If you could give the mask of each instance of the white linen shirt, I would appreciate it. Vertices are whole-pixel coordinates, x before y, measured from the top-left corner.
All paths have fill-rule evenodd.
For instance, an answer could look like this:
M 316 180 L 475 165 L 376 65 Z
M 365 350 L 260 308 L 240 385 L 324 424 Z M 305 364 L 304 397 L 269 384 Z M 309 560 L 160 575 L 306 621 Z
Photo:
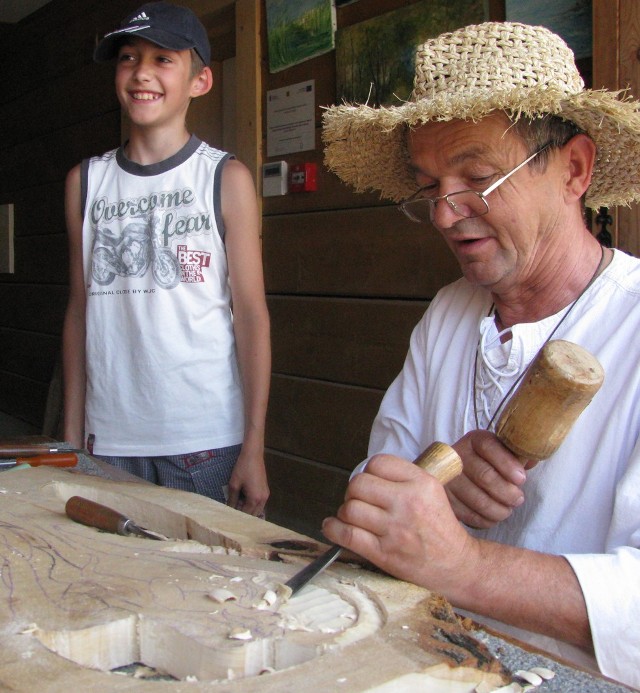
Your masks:
M 586 602 L 599 671 L 635 687 L 640 683 L 640 261 L 616 250 L 612 262 L 574 306 L 553 338 L 576 342 L 597 357 L 605 371 L 604 384 L 554 455 L 528 472 L 524 487 L 525 501 L 508 519 L 488 530 L 471 530 L 477 537 L 566 557 L 578 578 Z M 440 291 L 414 330 L 403 369 L 387 391 L 372 429 L 368 454 L 388 453 L 412 460 L 434 440 L 452 443 L 476 427 L 473 411 L 474 362 L 481 329 L 495 331 L 490 293 L 461 279 Z M 513 325 L 511 341 L 485 353 L 488 358 L 513 374 L 503 380 L 503 392 L 528 365 L 568 308 L 539 322 Z M 570 645 L 501 625 L 501 631 L 509 630 L 522 638 L 584 666 L 590 658 Z

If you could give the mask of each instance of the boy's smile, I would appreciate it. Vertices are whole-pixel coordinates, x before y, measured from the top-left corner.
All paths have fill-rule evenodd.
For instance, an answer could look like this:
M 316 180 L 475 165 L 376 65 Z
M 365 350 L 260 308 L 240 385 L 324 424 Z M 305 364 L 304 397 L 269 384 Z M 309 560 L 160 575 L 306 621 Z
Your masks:
M 159 96 L 161 95 L 148 92 L 131 92 L 131 95 L 134 100 L 154 100 L 161 97 Z

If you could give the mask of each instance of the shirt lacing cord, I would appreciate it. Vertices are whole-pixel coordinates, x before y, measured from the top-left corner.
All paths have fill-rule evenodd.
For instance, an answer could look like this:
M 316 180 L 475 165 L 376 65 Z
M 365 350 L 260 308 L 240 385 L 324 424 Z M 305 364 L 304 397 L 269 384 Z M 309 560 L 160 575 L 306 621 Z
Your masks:
M 477 427 L 490 428 L 497 413 L 504 403 L 505 398 L 510 392 L 511 381 L 519 372 L 520 368 L 517 364 L 509 368 L 505 367 L 501 368 L 493 365 L 487 356 L 487 352 L 498 344 L 502 343 L 502 338 L 508 335 L 514 338 L 510 328 L 503 330 L 489 339 L 489 331 L 493 326 L 493 322 L 484 318 L 480 324 L 480 337 L 477 348 L 476 365 L 479 360 L 474 381 L 474 396 L 477 415 Z M 490 407 L 492 401 L 499 399 L 498 408 L 492 413 Z

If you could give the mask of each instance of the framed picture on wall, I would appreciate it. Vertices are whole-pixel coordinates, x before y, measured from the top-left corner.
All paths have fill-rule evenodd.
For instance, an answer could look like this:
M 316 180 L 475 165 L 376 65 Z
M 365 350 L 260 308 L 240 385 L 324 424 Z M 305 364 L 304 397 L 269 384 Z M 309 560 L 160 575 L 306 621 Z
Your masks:
M 336 25 L 335 6 L 333 0 L 272 0 L 265 0 L 266 6 L 267 35 L 269 62 L 269 72 L 275 73 L 319 55 L 333 50 L 335 46 L 335 33 Z
M 373 107 L 396 105 L 409 98 L 413 87 L 415 49 L 421 43 L 446 31 L 450 31 L 465 25 L 482 22 L 487 19 L 484 0 L 422 0 L 416 3 L 338 30 L 336 36 L 337 102 L 366 103 Z

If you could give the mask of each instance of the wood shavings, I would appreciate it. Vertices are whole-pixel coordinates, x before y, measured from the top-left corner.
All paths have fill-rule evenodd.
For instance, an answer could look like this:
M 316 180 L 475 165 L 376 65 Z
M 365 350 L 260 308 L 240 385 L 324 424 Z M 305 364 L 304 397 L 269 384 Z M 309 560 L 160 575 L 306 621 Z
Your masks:
M 252 640 L 253 636 L 250 630 L 245 628 L 240 627 L 232 628 L 228 635 L 229 639 L 243 640 L 245 641 Z
M 36 623 L 33 623 L 28 625 L 24 630 L 18 631 L 22 634 L 31 634 L 39 630 L 39 629 Z
M 259 609 L 264 609 L 268 608 L 272 606 L 276 603 L 277 599 L 276 593 L 273 590 L 269 589 L 264 593 L 260 602 L 257 607 Z
M 217 588 L 208 593 L 208 597 L 219 603 L 223 603 L 229 601 L 234 601 L 238 599 L 235 594 L 229 590 L 225 588 Z
M 555 676 L 555 672 L 547 668 L 543 667 L 532 667 L 529 671 L 534 673 L 541 677 L 542 679 L 547 680 L 552 680 Z
M 528 670 L 518 670 L 512 676 L 519 681 L 513 681 L 508 685 L 498 688 L 490 688 L 484 683 L 476 687 L 475 693 L 524 693 L 527 691 L 531 691 L 543 685 L 545 681 L 553 679 L 556 674 L 551 670 L 544 667 L 533 667 Z
M 278 607 L 286 604 L 292 593 L 292 589 L 282 583 L 272 583 L 266 585 L 266 590 L 261 599 L 255 607 L 259 610 L 264 610 Z
M 291 597 L 292 595 L 292 589 L 286 585 L 282 583 L 278 583 L 272 587 L 276 593 L 277 597 L 280 599 L 283 604 L 287 602 Z
M 539 686 L 543 683 L 543 679 L 537 674 L 531 671 L 519 670 L 515 672 L 514 677 L 518 678 L 530 684 L 535 687 Z

